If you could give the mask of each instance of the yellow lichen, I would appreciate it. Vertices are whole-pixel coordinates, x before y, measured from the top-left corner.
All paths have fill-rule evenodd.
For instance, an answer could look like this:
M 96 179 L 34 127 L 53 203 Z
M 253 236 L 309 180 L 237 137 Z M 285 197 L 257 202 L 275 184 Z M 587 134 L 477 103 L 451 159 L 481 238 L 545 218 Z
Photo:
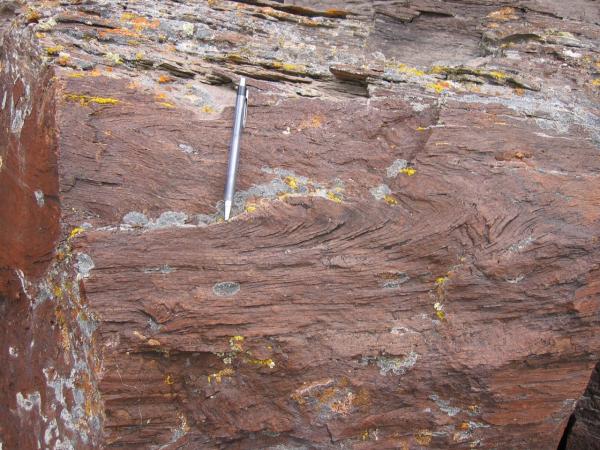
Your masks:
M 446 73 L 447 69 L 446 67 L 437 65 L 431 68 L 429 72 L 431 74 L 442 74 Z
M 235 352 L 239 352 L 243 351 L 243 346 L 242 344 L 245 338 L 242 336 L 237 335 L 232 337 L 231 337 L 229 341 L 230 349 Z
M 387 66 L 394 69 L 395 70 L 400 73 L 402 73 L 413 76 L 417 76 L 418 77 L 426 75 L 426 73 L 425 72 L 421 70 L 407 65 L 402 63 L 388 63 Z
M 426 131 L 427 129 L 427 128 L 419 126 L 419 127 L 416 128 L 417 131 Z
M 82 78 L 86 75 L 82 72 L 78 72 L 80 71 L 76 72 L 72 72 L 67 75 L 70 78 Z
M 166 102 L 158 102 L 158 105 L 171 109 L 175 108 L 175 107 L 172 103 Z
M 160 341 L 159 341 L 155 339 L 148 339 L 146 343 L 151 346 L 159 346 L 161 345 Z
M 600 78 L 596 79 L 595 79 L 591 81 L 592 86 L 600 87 Z
M 56 56 L 65 48 L 59 45 L 58 46 L 48 47 L 45 49 L 48 56 Z
M 80 227 L 75 227 L 70 233 L 68 238 L 69 240 L 80 234 L 85 231 L 84 228 Z
M 443 310 L 443 304 L 437 302 L 433 305 L 436 316 L 441 320 L 444 320 L 446 316 L 445 312 Z
M 201 108 L 201 112 L 209 114 L 212 114 L 216 112 L 214 108 L 210 105 L 205 105 Z
M 115 105 L 121 102 L 117 99 L 106 97 L 99 97 L 80 94 L 65 94 L 65 98 L 66 100 L 79 102 L 81 105 L 86 106 L 92 103 L 103 105 Z
M 60 299 L 61 297 L 62 299 L 63 293 L 62 288 L 58 285 L 56 285 L 53 289 L 54 298 L 55 297 Z
M 444 276 L 436 278 L 435 283 L 436 286 L 439 286 L 444 284 L 448 281 L 448 277 L 447 276 Z
M 392 205 L 397 205 L 398 202 L 396 198 L 392 195 L 389 194 L 384 196 L 384 200 L 387 204 Z
M 288 72 L 294 74 L 302 74 L 306 73 L 306 67 L 303 65 L 296 64 L 278 61 L 275 61 L 271 63 L 270 67 L 284 72 Z
M 416 169 L 415 169 L 411 167 L 407 167 L 402 169 L 401 170 L 400 168 L 399 173 L 402 173 L 408 176 L 412 176 L 416 174 Z
M 254 203 L 250 203 L 246 205 L 245 210 L 248 213 L 252 213 L 256 211 L 257 207 L 258 206 Z
M 127 13 L 123 13 L 120 18 L 123 21 L 129 21 L 135 19 L 137 16 L 135 14 L 126 12 Z
M 298 179 L 292 176 L 288 176 L 284 178 L 284 182 L 291 188 L 295 191 L 299 190 L 298 189 Z
M 235 372 L 232 368 L 228 367 L 210 375 L 208 375 L 207 380 L 208 378 L 208 383 L 211 383 L 213 379 L 214 380 L 218 383 L 222 383 L 222 378 L 227 377 L 232 377 L 235 373 Z
M 491 71 L 486 73 L 490 74 L 489 75 L 498 80 L 504 80 L 508 78 L 508 75 L 502 72 L 498 71 Z
M 123 61 L 120 55 L 116 53 L 108 52 L 103 57 L 109 62 L 113 64 L 118 65 L 123 63 Z
M 265 367 L 274 368 L 276 364 L 273 360 L 269 358 L 270 359 L 248 359 L 247 361 L 248 363 L 253 365 Z
M 173 385 L 174 383 L 174 382 L 173 378 L 171 374 L 167 374 L 164 379 L 164 383 L 167 385 Z
M 330 191 L 327 192 L 327 197 L 328 199 L 337 203 L 342 203 L 342 198 L 340 194 Z

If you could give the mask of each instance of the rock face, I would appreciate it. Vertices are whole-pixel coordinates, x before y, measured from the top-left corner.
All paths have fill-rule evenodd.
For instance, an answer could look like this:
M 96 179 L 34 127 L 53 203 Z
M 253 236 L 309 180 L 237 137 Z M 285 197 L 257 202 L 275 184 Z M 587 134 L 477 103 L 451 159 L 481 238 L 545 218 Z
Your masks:
M 600 357 L 600 241 L 600 109 L 600 10 L 593 0 L 449 1 L 163 1 L 108 2 L 90 1 L 6 3 L 1 6 L 0 104 L 0 309 L 3 322 L 0 331 L 0 440 L 3 449 L 56 448 L 288 448 L 556 448 Z M 242 74 L 248 78 L 251 104 L 243 140 L 233 221 L 222 221 L 222 199 L 236 82 Z M 599 421 L 581 419 L 588 391 L 562 445 L 572 448 L 596 448 Z
M 574 450 L 586 448 L 591 449 L 600 449 L 600 363 L 594 370 L 589 384 L 585 392 L 579 401 L 569 423 L 561 444 L 565 449 Z

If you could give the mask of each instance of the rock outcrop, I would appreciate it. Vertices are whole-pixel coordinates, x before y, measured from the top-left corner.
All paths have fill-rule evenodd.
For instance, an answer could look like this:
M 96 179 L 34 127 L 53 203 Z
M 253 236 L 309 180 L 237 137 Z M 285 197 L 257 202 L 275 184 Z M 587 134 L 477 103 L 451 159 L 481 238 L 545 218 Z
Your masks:
M 0 6 L 1 47 L 0 64 L 0 312 L 0 448 L 231 448 L 468 448 L 555 449 L 600 357 L 600 200 L 600 10 L 594 0 L 444 1 L 148 1 L 86 1 L 6 2 Z M 222 221 L 222 199 L 236 81 L 246 75 L 251 97 L 243 140 L 233 221 Z M 576 414 L 561 446 L 593 446 L 599 431 Z

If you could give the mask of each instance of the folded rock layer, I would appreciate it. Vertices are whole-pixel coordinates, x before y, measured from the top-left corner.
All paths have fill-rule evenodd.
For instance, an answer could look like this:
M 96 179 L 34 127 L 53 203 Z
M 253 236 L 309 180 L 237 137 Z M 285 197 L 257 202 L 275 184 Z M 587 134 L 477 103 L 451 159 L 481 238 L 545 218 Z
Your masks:
M 0 8 L 0 198 L 0 307 L 3 323 L 0 333 L 0 448 L 322 449 L 347 448 L 557 448 L 567 427 L 563 448 L 594 444 L 599 422 L 590 375 L 599 359 L 600 229 L 600 11 L 593 0 L 446 1 L 153 1 L 117 2 L 91 0 L 6 2 Z M 236 83 L 245 75 L 250 97 L 232 220 L 224 223 L 222 202 Z M 566 425 L 588 385 L 576 414 Z

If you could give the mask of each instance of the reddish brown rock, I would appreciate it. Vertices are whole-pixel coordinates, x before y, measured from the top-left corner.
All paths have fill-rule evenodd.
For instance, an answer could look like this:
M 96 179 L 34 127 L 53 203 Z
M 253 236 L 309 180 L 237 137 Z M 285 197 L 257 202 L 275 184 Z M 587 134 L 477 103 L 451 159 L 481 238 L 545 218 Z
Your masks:
M 208 2 L 129 2 L 111 6 L 102 2 L 31 2 L 5 9 L 1 59 L 0 166 L 0 239 L 1 354 L 0 439 L 4 448 L 556 448 L 599 358 L 599 151 L 600 29 L 594 2 L 523 1 L 501 8 L 484 1 L 450 2 L 239 2 L 217 0 Z M 233 221 L 222 222 L 222 199 L 235 84 L 241 74 L 250 77 L 250 108 L 243 141 Z M 591 445 L 598 431 L 576 416 L 568 446 Z

